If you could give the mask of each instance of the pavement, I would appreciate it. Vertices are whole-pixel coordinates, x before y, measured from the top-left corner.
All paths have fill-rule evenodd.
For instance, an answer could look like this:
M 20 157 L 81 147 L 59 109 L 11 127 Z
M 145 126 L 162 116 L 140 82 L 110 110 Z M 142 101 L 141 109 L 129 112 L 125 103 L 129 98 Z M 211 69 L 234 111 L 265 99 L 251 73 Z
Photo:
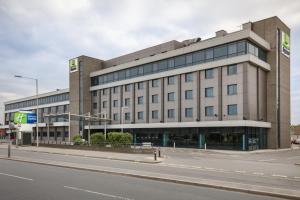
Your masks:
M 226 154 L 218 152 L 204 151 L 184 151 L 180 150 L 163 149 L 163 153 L 167 157 L 159 163 L 133 162 L 124 161 L 117 159 L 103 159 L 101 156 L 111 154 L 106 152 L 97 152 L 102 155 L 96 158 L 87 156 L 62 154 L 61 149 L 55 149 L 61 153 L 50 153 L 40 152 L 47 150 L 43 149 L 36 151 L 36 147 L 23 148 L 13 149 L 12 155 L 14 160 L 25 162 L 32 163 L 98 172 L 148 179 L 159 181 L 179 183 L 186 185 L 201 186 L 233 191 L 237 191 L 249 193 L 294 199 L 300 199 L 300 167 L 294 163 L 300 159 L 300 150 L 273 151 L 256 154 L 251 153 L 237 154 Z M 145 157 L 145 155 L 129 155 L 121 153 L 112 153 L 115 157 L 122 156 L 128 158 L 127 156 L 133 156 L 132 158 L 140 156 Z M 0 148 L 0 154 L 4 159 L 8 149 Z M 87 153 L 92 153 L 88 150 Z
M 258 200 L 262 199 L 267 200 L 280 200 L 280 198 L 270 197 L 244 193 L 222 190 L 211 188 L 178 184 L 174 183 L 123 176 L 80 170 L 37 165 L 37 164 L 19 162 L 8 160 L 0 160 L 0 186 L 1 200 L 22 200 L 26 199 L 35 200 L 45 199 L 50 200 L 55 199 L 76 200 L 80 200 L 84 199 L 89 200 L 95 199 L 110 200 L 155 200 L 159 199 L 172 200 L 192 200 L 196 199 L 201 200 Z

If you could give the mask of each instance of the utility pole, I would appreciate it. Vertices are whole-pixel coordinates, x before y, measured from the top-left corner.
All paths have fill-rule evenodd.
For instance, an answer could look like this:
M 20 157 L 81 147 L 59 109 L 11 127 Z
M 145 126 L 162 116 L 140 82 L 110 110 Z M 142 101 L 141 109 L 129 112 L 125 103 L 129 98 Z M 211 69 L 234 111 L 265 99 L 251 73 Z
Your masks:
M 90 146 L 91 145 L 90 136 L 90 120 L 91 114 L 92 113 L 88 112 L 88 145 Z
M 69 123 L 68 132 L 69 142 L 69 146 L 71 143 L 71 114 L 69 111 L 68 115 Z

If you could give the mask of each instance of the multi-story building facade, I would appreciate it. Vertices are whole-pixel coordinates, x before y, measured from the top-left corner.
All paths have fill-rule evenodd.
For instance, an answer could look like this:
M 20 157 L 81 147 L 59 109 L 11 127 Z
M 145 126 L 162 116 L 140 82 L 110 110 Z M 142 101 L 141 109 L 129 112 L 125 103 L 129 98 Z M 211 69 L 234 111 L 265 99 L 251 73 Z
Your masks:
M 149 142 L 163 146 L 172 146 L 175 141 L 176 146 L 203 148 L 205 143 L 208 148 L 218 148 L 248 150 L 263 148 L 284 148 L 290 145 L 289 131 L 290 121 L 290 75 L 289 40 L 290 30 L 277 16 L 252 23 L 248 22 L 242 25 L 242 30 L 230 33 L 223 30 L 217 31 L 215 37 L 204 40 L 198 38 L 181 42 L 171 41 L 106 61 L 85 56 L 80 56 L 71 60 L 69 97 L 71 113 L 81 115 L 88 113 L 99 116 L 104 114 L 109 121 L 95 122 L 89 127 L 94 131 L 103 131 L 105 127 L 110 130 L 118 130 L 123 129 L 133 134 L 134 143 Z M 71 135 L 85 132 L 88 127 L 83 120 L 71 120 Z M 289 44 L 283 47 L 284 42 Z
M 39 129 L 39 139 L 45 141 L 66 141 L 69 136 L 69 124 L 67 115 L 63 115 L 69 112 L 69 89 L 63 89 L 47 93 L 41 94 L 38 97 L 39 109 L 38 113 Z M 5 103 L 5 119 L 4 128 L 9 129 L 8 124 L 14 121 L 14 113 L 20 111 L 31 111 L 36 113 L 36 96 L 28 97 L 6 102 Z M 32 135 L 36 138 L 35 127 L 33 130 L 34 134 Z

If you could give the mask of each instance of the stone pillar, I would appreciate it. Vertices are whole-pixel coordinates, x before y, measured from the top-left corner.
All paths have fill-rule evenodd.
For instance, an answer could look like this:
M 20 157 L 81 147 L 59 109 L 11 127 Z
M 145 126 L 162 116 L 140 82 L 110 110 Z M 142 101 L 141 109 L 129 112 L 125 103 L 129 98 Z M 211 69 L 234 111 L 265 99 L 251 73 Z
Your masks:
M 205 139 L 205 134 L 204 130 L 200 129 L 199 131 L 198 144 L 199 149 L 203 149 L 206 142 Z
M 168 145 L 169 140 L 169 136 L 166 130 L 165 132 L 164 130 L 163 134 L 163 138 L 161 139 L 163 139 L 162 143 L 163 147 L 169 146 Z

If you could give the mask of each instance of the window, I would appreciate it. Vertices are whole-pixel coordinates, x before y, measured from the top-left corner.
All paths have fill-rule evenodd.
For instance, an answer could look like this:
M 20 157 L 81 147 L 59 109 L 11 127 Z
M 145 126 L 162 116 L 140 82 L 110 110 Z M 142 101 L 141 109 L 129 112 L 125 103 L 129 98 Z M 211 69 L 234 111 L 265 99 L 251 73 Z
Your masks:
M 96 97 L 97 95 L 97 91 L 92 91 L 92 96 Z
M 138 90 L 140 90 L 144 88 L 144 83 L 142 82 L 138 82 Z
M 208 49 L 207 51 L 206 49 L 205 55 L 205 59 L 206 61 L 210 61 L 213 60 L 213 52 L 214 54 L 213 49 Z
M 169 68 L 174 68 L 174 59 L 172 58 L 168 60 L 168 68 L 171 69 Z
M 125 98 L 125 106 L 130 106 L 130 98 Z
M 229 44 L 228 47 L 228 55 L 229 57 L 234 56 L 236 55 L 237 51 L 237 44 L 235 43 L 231 43 L 233 44 Z
M 232 85 L 227 85 L 227 94 L 230 95 L 236 95 L 237 93 L 237 84 L 230 84 Z
M 113 90 L 114 95 L 115 94 L 118 93 L 118 87 L 114 87 Z
M 143 96 L 139 96 L 141 97 L 138 97 L 138 104 L 143 104 Z
M 152 113 L 152 119 L 158 119 L 158 110 L 153 110 Z
M 172 85 L 175 84 L 175 77 L 174 76 L 170 76 L 169 78 L 168 76 L 168 85 Z
M 141 111 L 142 112 L 138 112 L 138 120 L 143 120 L 143 112 Z
M 118 121 L 119 120 L 118 113 L 114 113 L 113 115 L 113 119 L 114 121 Z
M 184 54 L 183 56 L 179 56 L 174 58 L 174 65 L 175 67 L 179 67 L 185 65 L 185 58 L 186 58 Z
M 97 103 L 93 103 L 93 109 L 97 109 Z
M 158 64 L 157 63 L 153 63 L 152 66 L 152 72 L 156 73 L 157 71 L 158 73 Z
M 185 117 L 189 118 L 192 117 L 193 117 L 193 109 L 191 108 L 185 108 Z
M 118 107 L 118 100 L 114 100 L 113 103 L 113 107 Z
M 125 85 L 125 92 L 129 92 L 130 90 L 130 84 L 126 84 L 128 85 Z
M 205 51 L 199 51 L 201 52 L 197 52 L 193 53 L 193 63 L 201 63 L 205 61 Z
M 227 68 L 227 75 L 232 75 L 237 74 L 237 65 L 229 65 Z
M 208 106 L 206 107 L 205 108 L 205 116 L 213 116 L 214 114 L 214 107 L 212 106 Z
M 128 112 L 126 113 L 125 114 L 125 120 L 128 120 L 126 121 L 130 120 L 130 113 Z
M 228 105 L 227 107 L 228 111 L 227 109 L 228 112 L 228 115 L 237 115 L 237 104 L 230 104 L 232 105 Z
M 214 69 L 208 69 L 206 70 L 205 71 L 205 79 L 209 79 L 213 78 L 213 75 Z
M 102 107 L 105 108 L 107 108 L 107 101 L 103 101 L 102 103 Z
M 154 94 L 156 95 L 152 95 L 152 103 L 158 103 L 158 94 Z
M 108 89 L 103 89 L 102 92 L 103 95 L 107 95 L 108 93 Z
M 185 93 L 185 99 L 193 99 L 193 91 L 191 90 L 186 90 Z
M 192 64 L 193 60 L 192 54 L 188 54 L 190 55 L 186 55 L 186 64 Z
M 175 93 L 173 92 L 169 93 L 168 94 L 168 101 L 175 101 Z
M 144 75 L 152 73 L 152 64 L 147 64 L 143 66 L 144 70 L 144 74 L 146 74 Z
M 161 71 L 165 71 L 168 67 L 168 60 L 162 60 L 164 61 L 159 61 L 158 64 L 158 70 Z
M 159 80 L 158 79 L 154 79 L 153 81 L 152 79 L 152 87 L 158 87 L 159 85 Z
M 175 117 L 175 109 L 168 109 L 168 118 L 170 119 L 174 119 Z
M 215 47 L 214 50 L 214 59 L 219 59 L 226 58 L 227 56 L 227 45 L 222 45 L 224 46 Z
M 193 81 L 193 73 L 189 73 L 185 74 L 185 82 L 189 82 Z
M 213 87 L 208 87 L 210 88 L 205 88 L 205 97 L 213 97 Z
M 252 54 L 256 56 L 258 56 L 258 48 L 253 45 L 250 43 L 248 43 L 248 53 Z
M 238 55 L 242 55 L 246 53 L 246 42 L 244 41 L 240 41 L 239 43 L 238 41 L 237 48 Z

